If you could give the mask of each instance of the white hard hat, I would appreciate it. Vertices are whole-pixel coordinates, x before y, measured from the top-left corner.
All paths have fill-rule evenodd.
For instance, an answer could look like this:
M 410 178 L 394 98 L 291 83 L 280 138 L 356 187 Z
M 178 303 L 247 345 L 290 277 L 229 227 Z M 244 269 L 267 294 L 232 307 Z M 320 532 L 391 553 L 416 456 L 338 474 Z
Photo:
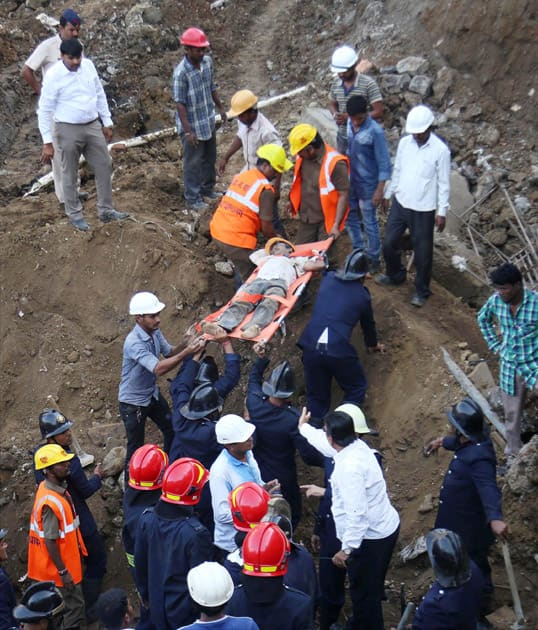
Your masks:
M 335 409 L 336 412 L 344 412 L 352 418 L 354 427 L 354 432 L 360 434 L 367 434 L 378 435 L 378 432 L 370 429 L 367 424 L 364 414 L 358 405 L 351 403 L 344 403 Z
M 336 74 L 344 72 L 355 65 L 359 58 L 358 53 L 350 46 L 344 45 L 335 49 L 332 55 L 331 62 L 331 71 Z
M 221 417 L 215 425 L 215 430 L 217 442 L 224 445 L 244 442 L 251 437 L 255 430 L 255 425 L 246 421 L 240 416 L 233 414 L 228 414 Z
M 410 110 L 406 120 L 406 132 L 410 134 L 417 134 L 425 132 L 434 122 L 434 114 L 426 105 L 417 105 Z
M 205 607 L 217 607 L 226 603 L 232 596 L 234 589 L 234 583 L 227 569 L 219 563 L 207 561 L 189 570 L 187 577 L 187 584 L 191 598 L 198 604 Z
M 155 314 L 160 312 L 165 308 L 165 304 L 159 301 L 159 299 L 153 294 L 149 292 L 140 292 L 133 295 L 129 304 L 129 315 L 136 315 Z

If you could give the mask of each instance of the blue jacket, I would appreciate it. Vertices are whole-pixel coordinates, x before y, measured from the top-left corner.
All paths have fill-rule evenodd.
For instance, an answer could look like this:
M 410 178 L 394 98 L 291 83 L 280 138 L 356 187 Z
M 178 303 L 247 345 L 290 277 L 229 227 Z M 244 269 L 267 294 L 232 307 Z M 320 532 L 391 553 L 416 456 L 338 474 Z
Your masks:
M 136 535 L 139 521 L 142 514 L 148 508 L 154 507 L 157 503 L 161 495 L 161 490 L 136 490 L 127 485 L 123 497 L 123 518 L 124 524 L 122 530 L 122 540 L 126 554 L 129 566 L 134 568 L 134 555 Z
M 202 562 L 213 560 L 213 548 L 209 532 L 192 513 L 191 509 L 186 507 L 159 501 L 154 509 L 147 509 L 140 518 L 135 545 L 135 571 L 137 588 L 143 601 L 149 603 L 151 621 L 157 630 L 172 630 L 195 621 L 197 615 L 189 596 L 186 580 L 188 571 Z
M 472 572 L 470 580 L 462 586 L 455 588 L 444 588 L 436 580 L 421 602 L 415 614 L 412 626 L 413 630 L 475 630 L 479 614 L 484 579 L 480 569 L 471 561 Z
M 12 614 L 13 609 L 16 605 L 16 600 L 14 590 L 8 575 L 4 569 L 0 566 L 0 630 L 8 630 L 11 628 L 19 628 L 19 623 L 14 618 Z
M 205 419 L 195 420 L 186 419 L 181 414 L 180 410 L 189 400 L 200 364 L 189 356 L 184 361 L 180 370 L 170 385 L 170 393 L 173 405 L 173 414 L 172 419 L 174 431 L 174 437 L 170 452 L 170 462 L 180 457 L 191 457 L 196 459 L 209 469 L 222 450 L 222 446 L 217 443 L 215 435 L 215 423 Z M 240 358 L 238 354 L 225 354 L 225 371 L 222 377 L 215 382 L 214 386 L 223 400 L 239 382 L 240 374 Z
M 97 525 L 93 516 L 86 502 L 86 500 L 101 488 L 102 483 L 101 478 L 97 475 L 92 475 L 89 479 L 86 475 L 81 465 L 80 460 L 76 454 L 70 462 L 70 473 L 67 479 L 67 489 L 71 497 L 80 521 L 80 530 L 83 537 L 93 535 L 97 530 Z M 37 485 L 45 479 L 43 472 L 34 470 L 34 474 Z M 68 448 L 64 448 L 69 453 L 73 452 Z
M 439 505 L 435 528 L 446 528 L 459 534 L 471 555 L 475 550 L 487 548 L 495 541 L 489 525 L 490 520 L 502 520 L 502 496 L 496 482 L 496 458 L 490 438 L 478 443 L 469 442 L 462 444 L 454 437 L 444 437 L 443 445 L 444 449 L 456 451 L 450 464 L 440 492 Z
M 248 600 L 244 587 L 240 585 L 235 587 L 233 595 L 227 606 L 226 611 L 230 615 L 251 617 L 258 625 L 261 630 L 309 630 L 314 627 L 313 616 L 313 607 L 311 598 L 297 590 L 284 586 L 280 595 L 275 601 L 268 604 L 256 604 Z M 259 578 L 263 579 L 274 579 L 272 578 Z
M 315 350 L 322 354 L 334 357 L 356 357 L 357 353 L 350 340 L 355 325 L 360 321 L 364 336 L 364 340 L 367 347 L 373 347 L 377 345 L 377 336 L 371 301 L 370 293 L 360 280 L 350 281 L 345 281 L 338 278 L 333 270 L 324 274 L 313 309 L 311 317 L 297 343 L 300 348 L 306 350 Z M 328 328 L 328 344 L 319 345 L 318 341 L 325 328 Z

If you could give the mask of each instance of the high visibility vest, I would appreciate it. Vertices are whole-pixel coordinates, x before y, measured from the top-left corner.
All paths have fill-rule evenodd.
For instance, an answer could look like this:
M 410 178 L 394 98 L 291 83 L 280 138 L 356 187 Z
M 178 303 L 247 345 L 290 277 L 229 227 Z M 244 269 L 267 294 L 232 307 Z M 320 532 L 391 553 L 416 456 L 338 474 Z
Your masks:
M 321 164 L 319 178 L 319 186 L 320 200 L 324 217 L 325 228 L 328 234 L 333 227 L 336 216 L 336 210 L 338 199 L 338 194 L 331 179 L 332 172 L 339 161 L 344 160 L 346 163 L 349 175 L 349 159 L 345 156 L 337 151 L 329 145 L 325 143 L 325 154 Z M 289 196 L 294 217 L 299 211 L 301 203 L 301 186 L 302 182 L 301 173 L 302 158 L 298 156 L 295 163 L 294 176 Z M 339 227 L 340 231 L 344 229 L 346 219 L 349 212 L 349 205 Z
M 212 237 L 230 246 L 248 249 L 254 249 L 257 241 L 257 235 L 261 228 L 261 221 L 259 217 L 259 201 L 261 193 L 265 190 L 275 191 L 273 187 L 267 179 L 256 167 L 237 175 L 233 179 L 226 193 L 222 198 L 210 222 L 210 232 Z
M 43 529 L 42 513 L 45 506 L 49 507 L 57 517 L 59 526 L 59 536 L 56 541 L 62 560 L 72 577 L 75 584 L 82 582 L 82 567 L 81 554 L 86 556 L 87 552 L 79 528 L 79 520 L 69 500 L 64 496 L 48 488 L 43 480 L 37 490 L 30 521 L 28 557 L 28 578 L 39 581 L 54 581 L 57 587 L 63 587 L 63 581 L 45 546 L 45 537 Z

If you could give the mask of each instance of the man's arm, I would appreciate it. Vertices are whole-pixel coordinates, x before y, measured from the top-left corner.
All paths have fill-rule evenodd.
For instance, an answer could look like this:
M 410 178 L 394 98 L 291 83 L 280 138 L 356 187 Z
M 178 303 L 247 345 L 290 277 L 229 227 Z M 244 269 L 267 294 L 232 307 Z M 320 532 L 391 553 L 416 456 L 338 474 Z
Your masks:
M 211 93 L 215 105 L 221 116 L 221 121 L 223 125 L 227 122 L 227 118 L 226 111 L 222 103 L 219 95 L 217 89 L 213 89 Z
M 384 111 L 384 106 L 382 100 L 378 100 L 378 101 L 370 103 L 371 110 L 370 113 L 371 117 L 378 122 L 382 120 Z
M 261 229 L 264 236 L 268 239 L 276 236 L 274 229 L 272 220 L 273 218 L 273 208 L 275 197 L 274 191 L 271 189 L 266 189 L 261 192 L 259 203 L 259 213 L 261 224 Z
M 334 236 L 335 239 L 339 237 L 340 233 L 340 227 L 349 206 L 349 175 L 347 165 L 347 163 L 343 160 L 336 164 L 331 177 L 332 180 L 338 193 L 338 199 L 336 207 L 336 213 L 334 222 L 329 234 Z
M 236 135 L 232 141 L 228 149 L 225 154 L 221 159 L 218 164 L 218 173 L 221 177 L 224 173 L 226 165 L 229 160 L 237 151 L 241 149 L 242 145 L 241 139 Z
M 368 293 L 368 299 L 361 310 L 360 321 L 366 347 L 370 349 L 374 349 L 378 347 L 378 344 L 376 327 L 371 300 Z
M 224 352 L 225 366 L 225 370 L 223 376 L 216 381 L 214 385 L 215 388 L 221 397 L 225 398 L 233 389 L 239 381 L 240 377 L 240 356 L 234 352 L 233 346 L 230 338 L 226 338 L 222 343 L 222 347 Z
M 172 347 L 171 355 L 164 359 L 159 360 L 153 369 L 153 372 L 157 377 L 167 373 L 176 367 L 186 356 L 194 354 L 199 351 L 202 350 L 206 343 L 206 340 L 201 336 L 191 341 L 183 350 L 177 352 L 179 346 Z
M 381 129 L 381 133 L 375 133 L 373 145 L 375 158 L 378 168 L 378 184 L 372 199 L 372 203 L 377 206 L 382 202 L 384 193 L 385 182 L 391 178 L 391 162 L 387 144 L 384 133 Z
M 446 216 L 450 203 L 450 176 L 451 160 L 450 151 L 447 149 L 441 153 L 436 165 L 437 171 L 437 194 L 438 198 L 437 203 L 436 226 L 438 232 L 443 232 L 446 222 Z
M 55 82 L 52 78 L 51 80 L 45 80 L 43 84 L 39 101 L 37 114 L 38 116 L 38 125 L 42 137 L 43 145 L 41 160 L 44 162 L 50 161 L 54 155 L 54 151 L 52 143 L 52 122 L 57 100 L 57 92 L 55 88 Z
M 70 472 L 68 480 L 69 486 L 75 489 L 78 494 L 84 499 L 91 497 L 95 492 L 101 488 L 102 484 L 100 472 L 100 468 L 96 467 L 96 473 L 89 478 L 89 480 L 82 468 L 79 458 L 77 456 L 71 460 L 70 468 Z
M 385 191 L 384 198 L 384 209 L 388 209 L 389 202 L 393 195 L 397 189 L 402 165 L 401 162 L 401 156 L 402 152 L 401 148 L 402 142 L 400 139 L 397 149 L 394 165 L 392 172 L 391 180 L 389 185 Z
M 498 352 L 502 343 L 497 334 L 493 324 L 493 319 L 496 314 L 495 309 L 494 300 L 495 296 L 491 296 L 480 310 L 477 316 L 477 321 L 482 334 L 490 350 L 496 353 Z
M 33 69 L 29 67 L 26 63 L 23 67 L 21 74 L 22 77 L 31 88 L 38 97 L 41 93 L 41 85 Z

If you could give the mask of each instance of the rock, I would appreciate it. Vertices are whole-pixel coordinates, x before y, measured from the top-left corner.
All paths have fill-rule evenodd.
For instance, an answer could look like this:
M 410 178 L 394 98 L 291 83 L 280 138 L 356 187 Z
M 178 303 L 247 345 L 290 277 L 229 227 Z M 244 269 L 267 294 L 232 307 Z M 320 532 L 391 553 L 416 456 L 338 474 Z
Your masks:
M 478 104 L 474 103 L 467 107 L 464 112 L 462 117 L 466 121 L 470 121 L 478 117 L 482 114 L 482 108 Z
M 460 218 L 474 203 L 473 195 L 470 193 L 468 184 L 466 179 L 456 171 L 452 170 L 450 176 L 450 209 L 447 215 L 446 228 L 447 232 L 456 235 L 460 234 L 462 222 Z
M 50 2 L 50 0 L 26 0 L 25 6 L 35 11 L 47 6 Z
M 103 475 L 107 477 L 113 477 L 118 475 L 123 471 L 125 463 L 126 449 L 121 445 L 110 450 L 105 457 L 102 464 Z
M 317 129 L 324 140 L 332 146 L 336 146 L 336 140 L 337 126 L 332 116 L 331 112 L 327 109 L 315 106 L 311 106 L 306 108 L 301 119 L 304 122 L 313 125 Z
M 111 423 L 107 424 L 99 423 L 88 429 L 88 436 L 95 447 L 102 447 L 106 445 L 108 439 L 118 437 L 124 439 L 125 437 L 125 429 L 123 423 Z
M 495 228 L 486 233 L 486 237 L 494 246 L 500 247 L 504 245 L 508 239 L 507 231 L 503 228 Z
M 405 92 L 404 95 L 404 99 L 405 101 L 409 106 L 411 108 L 421 103 L 422 103 L 422 98 L 419 94 L 412 92 Z
M 445 98 L 454 81 L 455 75 L 455 71 L 448 67 L 444 66 L 437 72 L 433 87 L 433 93 L 436 98 L 441 101 Z
M 413 76 L 423 74 L 427 70 L 429 66 L 429 62 L 425 58 L 421 57 L 413 56 L 409 56 L 399 61 L 396 65 L 396 70 L 399 74 L 403 74 L 407 73 Z
M 232 263 L 228 261 L 220 261 L 215 264 L 215 270 L 219 273 L 225 276 L 229 277 L 233 277 L 235 272 L 234 267 Z
M 471 352 L 468 348 L 460 353 L 460 362 L 463 363 L 467 362 L 471 354 Z
M 514 199 L 514 204 L 517 210 L 522 213 L 525 213 L 532 209 L 532 205 L 528 198 L 524 196 L 520 195 L 516 195 Z
M 422 514 L 427 513 L 433 511 L 434 507 L 432 495 L 427 493 L 424 497 L 423 501 L 419 507 L 418 512 Z
M 468 357 L 468 361 L 470 365 L 475 365 L 480 362 L 480 355 L 477 353 L 471 353 Z
M 162 23 L 162 13 L 159 7 L 155 6 L 145 6 L 142 11 L 142 16 L 144 21 L 148 24 L 154 25 Z
M 538 435 L 534 435 L 530 441 L 522 447 L 506 474 L 506 481 L 512 492 L 519 495 L 536 492 L 536 487 L 538 484 Z
M 412 79 L 408 87 L 409 91 L 414 92 L 421 95 L 422 97 L 426 97 L 430 95 L 432 89 L 433 81 L 431 78 L 425 75 L 415 75 Z
M 477 138 L 477 143 L 486 145 L 487 146 L 495 146 L 499 141 L 500 137 L 500 133 L 498 129 L 492 125 L 485 124 L 482 128 Z
M 496 386 L 495 381 L 487 363 L 484 361 L 479 361 L 469 376 L 469 378 L 480 391 L 485 394 Z
M 416 540 L 408 545 L 402 549 L 398 555 L 404 563 L 419 556 L 427 551 L 426 543 L 426 539 L 424 535 L 420 535 Z
M 397 74 L 397 69 L 395 65 L 390 65 L 392 66 L 382 66 L 379 70 L 380 74 Z
M 462 350 L 468 348 L 468 343 L 464 341 L 457 343 L 457 347 Z
M 104 401 L 99 399 L 95 399 L 90 402 L 90 407 L 94 412 L 102 409 L 104 405 Z
M 67 361 L 70 363 L 75 363 L 79 361 L 80 356 L 78 351 L 75 350 L 73 351 L 67 355 Z
M 399 94 L 408 88 L 412 77 L 406 73 L 401 75 L 389 74 L 382 74 L 379 79 L 379 82 L 383 92 L 390 94 Z

